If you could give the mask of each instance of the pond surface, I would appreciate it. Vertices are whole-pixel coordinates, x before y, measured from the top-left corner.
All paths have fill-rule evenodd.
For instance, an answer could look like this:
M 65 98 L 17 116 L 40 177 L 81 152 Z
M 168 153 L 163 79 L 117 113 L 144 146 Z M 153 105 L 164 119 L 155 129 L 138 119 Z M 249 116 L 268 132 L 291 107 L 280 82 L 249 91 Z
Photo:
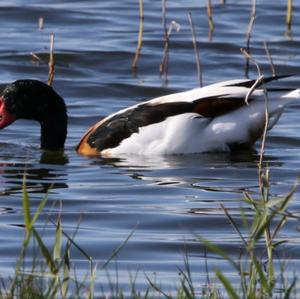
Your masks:
M 239 49 L 246 46 L 246 35 L 251 9 L 250 1 L 226 1 L 225 6 L 213 0 L 214 33 L 210 37 L 204 1 L 167 0 L 166 23 L 174 21 L 180 25 L 180 31 L 173 30 L 170 39 L 168 75 L 159 76 L 159 66 L 163 57 L 164 37 L 161 1 L 144 0 L 145 18 L 142 50 L 136 73 L 132 73 L 131 65 L 136 49 L 139 25 L 138 0 L 108 1 L 11 0 L 0 3 L 0 87 L 16 79 L 31 78 L 47 81 L 50 33 L 55 32 L 55 59 L 56 63 L 54 87 L 64 98 L 68 106 L 69 130 L 64 155 L 60 156 L 42 152 L 39 148 L 39 128 L 36 122 L 18 121 L 0 133 L 0 276 L 11 274 L 23 240 L 22 177 L 25 172 L 32 209 L 36 208 L 50 187 L 48 203 L 38 223 L 42 228 L 51 213 L 53 220 L 61 208 L 63 229 L 71 235 L 80 224 L 75 240 L 95 261 L 101 263 L 133 232 L 133 236 L 117 256 L 118 278 L 120 284 L 125 286 L 129 281 L 129 272 L 140 270 L 137 281 L 141 288 L 147 284 L 144 273 L 157 280 L 167 289 L 174 289 L 178 281 L 178 267 L 183 267 L 183 259 L 186 251 L 198 283 L 205 283 L 206 276 L 203 246 L 194 237 L 198 234 L 220 245 L 231 253 L 239 252 L 240 241 L 221 208 L 222 203 L 238 220 L 244 191 L 257 195 L 258 189 L 257 170 L 259 143 L 251 151 L 236 153 L 143 157 L 134 156 L 109 159 L 84 157 L 75 153 L 74 147 L 88 127 L 103 117 L 122 108 L 150 98 L 199 86 L 188 13 L 192 12 L 205 85 L 224 80 L 245 77 L 245 59 Z M 299 74 L 278 84 L 285 87 L 300 87 L 299 65 L 300 53 L 300 2 L 295 0 L 292 33 L 286 34 L 285 22 L 286 0 L 270 1 L 258 1 L 257 14 L 251 38 L 251 53 L 266 75 L 271 75 L 269 62 L 262 43 L 267 40 L 277 74 Z M 268 135 L 265 162 L 270 166 L 272 195 L 287 194 L 300 174 L 300 124 L 299 120 L 300 104 L 294 103 L 288 107 L 279 122 Z M 292 241 L 281 250 L 297 266 L 300 255 L 298 221 L 290 220 L 280 237 Z M 84 276 L 88 270 L 88 263 L 81 253 L 73 249 L 72 258 L 78 274 Z M 218 264 L 233 279 L 235 275 L 226 263 L 209 253 L 209 270 L 213 271 Z M 290 212 L 297 213 L 300 208 L 300 192 L 296 193 L 289 207 Z M 49 244 L 53 241 L 54 229 L 50 222 L 46 227 L 44 235 Z M 257 78 L 256 68 L 251 63 L 248 76 Z M 39 30 L 37 20 L 44 17 L 44 30 Z M 105 272 L 98 276 L 99 280 L 106 276 Z M 41 60 L 36 60 L 31 53 L 35 53 Z

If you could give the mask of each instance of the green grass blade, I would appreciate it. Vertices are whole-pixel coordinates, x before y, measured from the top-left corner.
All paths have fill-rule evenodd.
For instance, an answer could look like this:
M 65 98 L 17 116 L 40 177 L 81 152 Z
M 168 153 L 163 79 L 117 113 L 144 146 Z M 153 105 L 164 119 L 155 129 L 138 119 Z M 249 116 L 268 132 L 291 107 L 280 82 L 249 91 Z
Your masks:
M 223 204 L 221 204 L 221 208 L 222 208 L 229 221 L 233 227 L 235 231 L 236 231 L 243 243 L 246 248 L 248 247 L 247 241 L 245 239 L 238 226 L 234 220 L 231 216 L 228 211 Z
M 190 289 L 191 288 L 188 288 L 184 282 L 183 280 L 181 285 L 182 289 L 182 297 L 186 299 L 194 299 L 195 297 L 192 293 Z
M 61 259 L 61 255 L 62 239 L 62 235 L 61 222 L 60 218 L 58 218 L 56 226 L 55 236 L 55 240 L 53 250 L 53 259 L 54 261 L 59 260 Z
M 192 297 L 195 297 L 194 283 L 193 285 L 191 270 L 189 264 L 188 257 L 186 254 L 184 261 L 185 267 L 185 271 L 186 272 L 182 271 L 182 274 L 184 274 L 185 280 L 188 284 L 190 292 L 190 295 L 191 293 Z
M 32 232 L 38 243 L 39 248 L 52 274 L 56 275 L 58 272 L 58 270 L 54 261 L 51 256 L 51 255 L 48 250 L 38 233 L 34 228 L 32 228 Z
M 273 198 L 269 200 L 265 205 L 266 208 L 272 208 L 277 207 L 281 206 L 279 207 L 284 207 L 284 206 L 286 202 L 286 198 Z M 289 201 L 289 198 L 288 199 Z
M 23 178 L 22 192 L 23 194 L 22 201 L 24 216 L 24 223 L 26 228 L 26 232 L 29 233 L 31 229 L 31 223 L 30 206 L 29 195 L 27 191 L 26 184 L 26 179 L 25 174 Z
M 127 244 L 129 240 L 132 236 L 134 232 L 134 229 L 122 243 L 118 248 L 116 248 L 110 256 L 104 263 L 101 267 L 101 269 L 105 268 L 110 262 L 113 258 L 115 258 L 122 248 Z
M 274 230 L 273 231 L 272 235 L 272 239 L 275 239 L 276 236 L 279 231 L 283 228 L 287 221 L 287 217 L 285 216 L 284 215 L 276 226 Z
M 64 255 L 63 274 L 63 280 L 61 289 L 62 297 L 62 298 L 66 298 L 68 293 L 70 277 L 70 243 L 68 240 L 66 247 L 66 249 Z
M 270 225 L 271 221 L 275 215 L 276 214 L 273 214 L 269 215 L 267 210 L 261 213 L 257 213 L 254 218 L 253 223 L 253 228 L 250 230 L 252 230 L 251 239 L 255 242 L 257 242 L 263 235 L 266 230 Z
M 261 289 L 263 290 L 270 295 L 272 294 L 272 286 L 269 285 L 266 276 L 265 277 L 264 272 L 263 265 L 257 261 L 257 260 L 253 255 L 253 261 L 257 274 L 258 272 L 259 280 L 261 285 Z
M 90 257 L 74 240 L 74 237 L 70 237 L 63 229 L 61 231 L 62 233 L 67 239 L 81 254 L 87 258 L 87 260 L 92 261 L 91 255 Z M 52 224 L 56 226 L 56 223 L 52 220 L 50 218 L 50 221 Z
M 30 222 L 31 227 L 33 227 L 36 221 L 40 215 L 45 206 L 48 199 L 48 192 L 40 203 L 31 220 L 31 224 Z
M 291 190 L 284 199 L 279 209 L 280 209 L 281 212 L 285 210 L 288 204 L 293 197 L 293 196 L 297 190 L 298 186 L 298 182 L 297 181 Z
M 172 299 L 173 297 L 164 292 L 161 288 L 156 285 L 149 277 L 145 274 L 146 279 L 151 287 L 160 294 L 164 296 L 164 297 L 168 299 Z
M 238 271 L 239 271 L 239 267 L 238 263 L 237 263 L 223 250 L 218 246 L 208 241 L 202 237 L 200 236 L 196 236 L 197 239 L 204 244 L 205 244 L 208 249 L 213 252 L 224 258 L 226 260 Z
M 240 299 L 240 297 L 235 291 L 232 285 L 228 279 L 228 278 L 223 275 L 219 270 L 218 272 L 217 270 L 216 275 L 223 285 L 227 293 L 229 298 L 234 299 Z
M 94 298 L 95 283 L 96 277 L 97 265 L 95 265 L 93 269 L 91 269 L 90 281 L 89 286 L 89 293 L 87 297 L 87 298 L 92 299 Z
M 281 240 L 279 241 L 272 244 L 272 245 L 274 249 L 279 246 L 283 244 L 289 243 L 288 242 L 288 240 Z
M 291 293 L 295 286 L 297 281 L 297 277 L 295 277 L 292 282 L 290 286 L 287 290 L 283 298 L 283 299 L 287 299 L 291 298 Z

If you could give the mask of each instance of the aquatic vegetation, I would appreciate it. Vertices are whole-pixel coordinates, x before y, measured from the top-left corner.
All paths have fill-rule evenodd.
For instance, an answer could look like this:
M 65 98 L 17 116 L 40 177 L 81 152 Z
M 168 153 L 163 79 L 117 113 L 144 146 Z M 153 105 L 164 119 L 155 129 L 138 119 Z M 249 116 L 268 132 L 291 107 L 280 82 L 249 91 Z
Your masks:
M 275 294 L 283 298 L 295 297 L 297 277 L 288 278 L 284 265 L 286 261 L 275 258 L 277 249 L 288 241 L 278 238 L 279 233 L 292 215 L 287 210 L 288 205 L 291 200 L 296 189 L 296 184 L 286 196 L 274 199 L 270 195 L 270 172 L 259 165 L 259 178 L 260 197 L 254 198 L 250 193 L 245 193 L 244 203 L 254 212 L 247 215 L 246 209 L 241 208 L 238 220 L 231 216 L 227 208 L 222 205 L 223 211 L 241 242 L 241 253 L 239 257 L 233 256 L 225 250 L 201 236 L 195 235 L 195 239 L 205 245 L 208 251 L 212 252 L 228 262 L 236 272 L 239 279 L 233 283 L 220 269 L 216 269 L 214 279 L 208 278 L 207 284 L 199 285 L 192 277 L 188 255 L 184 256 L 184 269 L 180 269 L 177 284 L 177 289 L 172 292 L 165 292 L 163 288 L 163 280 L 158 283 L 145 274 L 145 280 L 149 282 L 147 289 L 139 290 L 135 284 L 137 274 L 129 275 L 128 288 L 126 292 L 119 287 L 117 282 L 110 282 L 110 289 L 103 287 L 97 278 L 100 271 L 105 271 L 107 265 L 112 262 L 125 245 L 129 242 L 134 231 L 127 238 L 111 255 L 103 265 L 94 264 L 93 258 L 81 248 L 75 240 L 76 233 L 80 228 L 79 224 L 72 237 L 64 231 L 60 215 L 57 216 L 55 222 L 49 214 L 49 224 L 55 227 L 54 241 L 51 247 L 47 246 L 43 238 L 43 230 L 37 229 L 36 224 L 39 217 L 47 203 L 47 193 L 41 201 L 34 214 L 30 206 L 30 200 L 24 177 L 22 202 L 24 215 L 24 239 L 19 258 L 16 264 L 15 273 L 9 280 L 2 279 L 0 298 L 99 298 L 158 298 L 163 297 L 172 298 L 272 298 Z M 76 275 L 76 269 L 72 264 L 71 257 L 73 250 L 77 250 L 89 265 L 89 271 L 83 279 Z M 207 269 L 207 277 L 212 275 Z M 98 292 L 101 288 L 107 291 Z M 237 223 L 242 222 L 243 228 Z M 205 260 L 209 265 L 209 259 Z

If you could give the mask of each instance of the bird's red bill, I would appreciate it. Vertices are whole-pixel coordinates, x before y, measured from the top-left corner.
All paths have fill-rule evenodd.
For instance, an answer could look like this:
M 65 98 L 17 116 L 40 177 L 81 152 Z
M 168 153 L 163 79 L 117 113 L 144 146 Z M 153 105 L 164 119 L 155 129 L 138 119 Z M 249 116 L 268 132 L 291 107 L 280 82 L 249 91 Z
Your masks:
M 2 96 L 1 98 L 0 96 L 0 129 L 1 129 L 9 125 L 16 120 L 16 116 L 14 114 L 10 113 L 6 110 L 5 103 Z

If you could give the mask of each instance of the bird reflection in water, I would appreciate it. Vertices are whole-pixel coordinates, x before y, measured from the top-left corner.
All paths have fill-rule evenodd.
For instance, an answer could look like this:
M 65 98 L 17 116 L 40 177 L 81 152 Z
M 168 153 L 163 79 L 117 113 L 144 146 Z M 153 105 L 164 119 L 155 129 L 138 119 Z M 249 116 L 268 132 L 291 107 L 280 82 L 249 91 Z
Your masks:
M 46 194 L 50 188 L 52 190 L 64 188 L 68 188 L 66 167 L 59 167 L 69 163 L 68 158 L 63 151 L 59 152 L 44 151 L 40 153 L 40 158 L 38 162 L 33 162 L 31 157 L 30 161 L 23 160 L 25 161 L 10 162 L 15 160 L 13 159 L 2 160 L 0 163 L 1 183 L 1 188 L 0 195 L 20 194 L 22 191 L 23 180 L 25 175 L 26 181 L 26 187 L 28 192 L 33 193 L 39 193 Z
M 152 156 L 134 155 L 123 156 L 116 158 L 95 158 L 90 160 L 90 165 L 109 166 L 118 169 L 120 173 L 124 174 L 134 179 L 141 180 L 158 185 L 183 185 L 192 187 L 196 184 L 203 180 L 207 182 L 211 175 L 213 180 L 217 179 L 214 172 L 213 170 L 226 170 L 230 166 L 238 169 L 242 167 L 244 168 L 246 164 L 252 169 L 256 167 L 259 157 L 257 151 L 253 149 L 249 149 L 235 153 L 209 153 L 182 155 L 156 155 Z M 272 157 L 266 157 L 267 163 L 274 162 Z

